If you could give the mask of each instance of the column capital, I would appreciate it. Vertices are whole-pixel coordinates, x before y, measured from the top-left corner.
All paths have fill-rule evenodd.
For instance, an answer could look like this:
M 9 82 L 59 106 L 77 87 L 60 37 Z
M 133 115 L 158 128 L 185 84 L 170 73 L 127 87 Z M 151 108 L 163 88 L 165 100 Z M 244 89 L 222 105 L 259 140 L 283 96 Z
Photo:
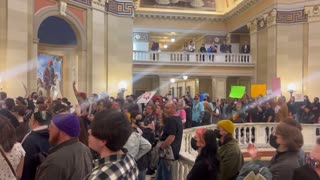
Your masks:
M 310 6 L 306 6 L 304 9 L 305 11 L 305 14 L 309 15 L 308 16 L 308 22 L 311 22 L 320 21 L 320 4 L 316 5 Z
M 267 22 L 267 27 L 268 27 L 272 26 L 276 24 L 277 12 L 277 11 L 275 8 L 273 9 L 269 12 L 266 14 L 266 18 L 265 18 Z
M 248 29 L 249 27 L 250 33 L 256 33 L 257 31 L 258 24 L 258 20 L 259 19 L 255 18 L 247 24 Z
M 106 0 L 92 0 L 92 8 L 95 9 L 103 11 L 105 11 L 105 6 Z

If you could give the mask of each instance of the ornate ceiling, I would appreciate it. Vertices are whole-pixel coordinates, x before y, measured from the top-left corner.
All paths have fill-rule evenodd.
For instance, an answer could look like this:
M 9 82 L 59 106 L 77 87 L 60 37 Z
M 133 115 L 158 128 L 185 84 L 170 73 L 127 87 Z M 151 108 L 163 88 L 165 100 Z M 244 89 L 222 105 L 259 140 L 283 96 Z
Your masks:
M 196 10 L 215 11 L 216 9 L 216 4 L 215 0 L 140 0 L 140 7 L 151 8 L 156 8 L 175 9 L 189 9 Z M 219 0 L 222 1 L 224 0 Z
M 250 7 L 262 0 L 134 0 L 136 9 L 135 17 L 140 18 L 151 18 L 170 19 L 207 20 L 218 22 L 224 21 L 233 17 L 248 9 Z

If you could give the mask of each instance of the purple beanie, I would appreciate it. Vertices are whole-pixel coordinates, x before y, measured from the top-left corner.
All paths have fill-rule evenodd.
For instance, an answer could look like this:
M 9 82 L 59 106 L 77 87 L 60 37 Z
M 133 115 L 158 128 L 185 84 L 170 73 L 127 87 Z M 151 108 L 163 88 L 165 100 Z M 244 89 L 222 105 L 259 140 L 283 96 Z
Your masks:
M 78 137 L 80 134 L 80 125 L 78 119 L 78 117 L 72 114 L 68 113 L 69 114 L 58 114 L 54 116 L 53 116 L 52 120 L 54 124 L 55 124 L 57 128 L 64 132 L 71 137 Z

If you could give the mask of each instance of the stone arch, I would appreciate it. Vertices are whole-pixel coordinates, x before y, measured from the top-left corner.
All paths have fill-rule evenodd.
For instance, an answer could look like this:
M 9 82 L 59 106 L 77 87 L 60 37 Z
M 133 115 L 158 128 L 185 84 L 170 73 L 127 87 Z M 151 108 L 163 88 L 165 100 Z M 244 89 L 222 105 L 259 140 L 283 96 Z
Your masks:
M 40 10 L 34 15 L 34 24 L 33 35 L 34 39 L 38 40 L 38 31 L 41 24 L 45 19 L 51 16 L 56 16 L 63 19 L 70 24 L 76 35 L 77 41 L 77 47 L 81 49 L 82 50 L 86 50 L 86 31 L 85 29 L 79 20 L 71 11 L 67 10 L 66 12 L 67 16 L 62 16 L 60 13 L 59 7 L 55 6 L 51 6 L 53 7 L 47 7 Z

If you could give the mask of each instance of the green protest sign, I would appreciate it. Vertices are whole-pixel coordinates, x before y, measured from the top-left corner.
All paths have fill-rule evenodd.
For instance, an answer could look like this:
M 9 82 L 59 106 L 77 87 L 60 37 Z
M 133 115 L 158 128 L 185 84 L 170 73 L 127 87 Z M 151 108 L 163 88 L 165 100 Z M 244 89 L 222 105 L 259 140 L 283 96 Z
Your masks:
M 231 90 L 229 96 L 231 98 L 242 98 L 245 92 L 246 87 L 244 86 L 231 86 Z

